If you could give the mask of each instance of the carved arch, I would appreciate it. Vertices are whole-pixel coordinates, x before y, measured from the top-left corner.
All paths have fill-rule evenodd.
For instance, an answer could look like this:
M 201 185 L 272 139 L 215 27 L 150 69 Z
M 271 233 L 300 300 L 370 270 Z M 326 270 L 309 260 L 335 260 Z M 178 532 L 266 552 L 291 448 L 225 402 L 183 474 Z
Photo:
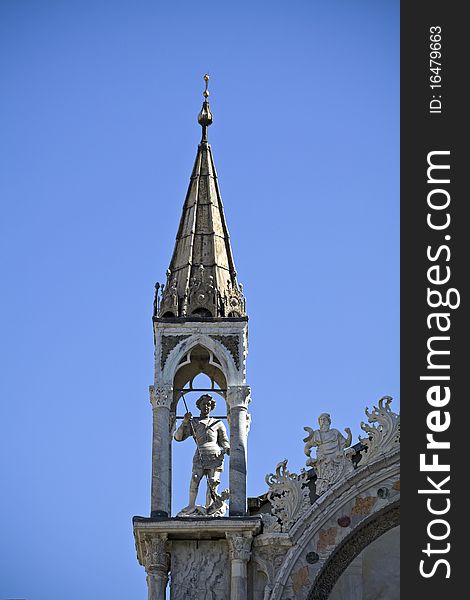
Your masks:
M 176 345 L 169 353 L 162 371 L 162 378 L 164 382 L 171 385 L 178 370 L 182 359 L 195 347 L 198 346 L 205 348 L 214 355 L 219 362 L 218 367 L 223 374 L 227 386 L 236 385 L 240 385 L 241 381 L 239 372 L 237 368 L 233 357 L 228 349 L 220 342 L 205 334 L 195 334 L 189 336 Z
M 270 600 L 286 600 L 294 595 L 297 600 L 306 600 L 323 569 L 347 537 L 353 539 L 355 534 L 371 519 L 399 503 L 400 494 L 399 469 L 400 456 L 398 451 L 383 457 L 362 469 L 358 469 L 343 481 L 339 482 L 316 500 L 309 511 L 295 523 L 289 532 L 293 545 L 286 554 L 283 563 L 278 568 Z M 325 599 L 326 595 L 318 597 Z
M 329 557 L 318 574 L 306 600 L 323 600 L 327 599 L 337 581 L 350 564 L 361 552 L 366 547 L 388 531 L 400 524 L 400 503 L 397 501 L 374 514 L 363 522 L 342 541 Z

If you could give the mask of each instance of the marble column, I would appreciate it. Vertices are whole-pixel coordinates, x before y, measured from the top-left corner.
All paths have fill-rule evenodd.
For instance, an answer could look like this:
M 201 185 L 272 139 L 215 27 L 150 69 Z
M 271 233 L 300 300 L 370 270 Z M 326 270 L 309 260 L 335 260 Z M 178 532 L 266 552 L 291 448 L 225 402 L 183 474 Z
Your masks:
M 251 555 L 251 547 L 253 538 L 251 533 L 226 533 L 226 537 L 228 542 L 231 562 L 231 569 L 230 600 L 247 600 L 247 564 Z
M 250 400 L 250 390 L 249 386 L 233 386 L 228 388 L 227 398 L 230 410 L 230 462 L 229 473 L 230 505 L 229 516 L 246 516 L 246 485 L 247 463 L 247 436 L 249 419 L 247 413 L 247 407 Z
M 169 556 L 166 548 L 167 538 L 167 534 L 158 534 L 149 537 L 144 540 L 144 552 L 143 563 L 147 574 L 148 600 L 165 600 L 166 596 L 166 589 L 168 580 L 169 562 Z
M 170 454 L 171 450 L 170 427 L 170 406 L 172 395 L 172 388 L 169 386 L 157 388 L 150 386 L 150 399 L 153 411 L 152 465 L 151 515 L 152 517 L 171 516 L 171 477 Z

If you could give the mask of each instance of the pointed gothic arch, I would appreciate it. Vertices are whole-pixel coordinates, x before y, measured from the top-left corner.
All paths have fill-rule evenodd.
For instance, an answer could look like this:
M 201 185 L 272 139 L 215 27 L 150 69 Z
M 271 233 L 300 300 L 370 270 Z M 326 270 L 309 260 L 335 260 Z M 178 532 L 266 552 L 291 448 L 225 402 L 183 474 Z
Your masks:
M 169 352 L 165 359 L 163 368 L 161 374 L 161 378 L 164 383 L 168 385 L 173 385 L 178 372 L 183 365 L 182 361 L 191 354 L 193 350 L 199 347 L 204 349 L 209 353 L 210 359 L 208 362 L 208 367 L 213 374 L 217 376 L 217 370 L 221 372 L 223 377 L 225 386 L 219 383 L 219 387 L 226 388 L 230 386 L 243 384 L 243 375 L 237 365 L 233 353 L 240 355 L 240 349 L 232 347 L 232 351 L 218 338 L 212 335 L 199 332 L 185 336 Z M 232 337 L 236 344 L 240 345 L 240 337 L 232 335 L 230 336 L 217 336 L 225 338 Z M 222 381 L 222 379 L 218 374 L 218 378 Z M 199 372 L 206 372 L 203 369 Z M 174 336 L 164 336 L 170 338 Z M 161 351 L 163 354 L 163 347 Z M 207 375 L 211 376 L 208 372 Z

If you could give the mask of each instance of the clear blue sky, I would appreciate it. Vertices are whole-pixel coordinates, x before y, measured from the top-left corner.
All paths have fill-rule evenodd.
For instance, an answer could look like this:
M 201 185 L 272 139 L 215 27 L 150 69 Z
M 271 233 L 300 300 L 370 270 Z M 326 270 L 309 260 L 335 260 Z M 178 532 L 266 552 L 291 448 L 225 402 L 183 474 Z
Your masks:
M 398 406 L 399 244 L 399 12 L 397 1 L 300 0 L 223 3 L 211 2 L 1 0 L 0 9 L 0 138 L 1 250 L 1 401 L 0 598 L 39 600 L 124 600 L 146 597 L 145 573 L 136 561 L 131 526 L 132 515 L 148 515 L 150 498 L 151 410 L 147 391 L 153 375 L 152 303 L 154 281 L 164 279 L 200 134 L 196 119 L 201 104 L 204 72 L 211 73 L 211 106 L 215 119 L 210 134 L 240 282 L 244 283 L 250 320 L 248 382 L 253 388 L 253 422 L 249 440 L 249 496 L 265 492 L 264 476 L 286 457 L 293 471 L 303 467 L 303 425 L 315 426 L 318 414 L 329 410 L 336 428 L 351 427 L 356 440 L 364 409 L 385 394 L 393 395 Z M 176 461 L 174 508 L 185 506 L 192 448 L 190 439 Z

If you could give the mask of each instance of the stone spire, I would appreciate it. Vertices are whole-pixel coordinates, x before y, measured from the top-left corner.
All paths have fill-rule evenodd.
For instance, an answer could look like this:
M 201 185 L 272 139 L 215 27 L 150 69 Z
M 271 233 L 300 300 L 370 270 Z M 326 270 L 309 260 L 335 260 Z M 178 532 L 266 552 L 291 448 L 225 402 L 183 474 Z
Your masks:
M 164 286 L 156 285 L 156 298 L 153 316 L 163 318 L 182 318 L 241 317 L 245 316 L 245 302 L 242 291 L 242 286 L 237 283 L 236 273 L 230 243 L 211 147 L 208 142 L 207 131 L 213 120 L 207 98 L 209 94 L 208 87 L 209 76 L 205 75 L 204 101 L 197 119 L 202 128 L 202 135 L 184 204 L 172 259 L 167 274 L 167 280 Z

